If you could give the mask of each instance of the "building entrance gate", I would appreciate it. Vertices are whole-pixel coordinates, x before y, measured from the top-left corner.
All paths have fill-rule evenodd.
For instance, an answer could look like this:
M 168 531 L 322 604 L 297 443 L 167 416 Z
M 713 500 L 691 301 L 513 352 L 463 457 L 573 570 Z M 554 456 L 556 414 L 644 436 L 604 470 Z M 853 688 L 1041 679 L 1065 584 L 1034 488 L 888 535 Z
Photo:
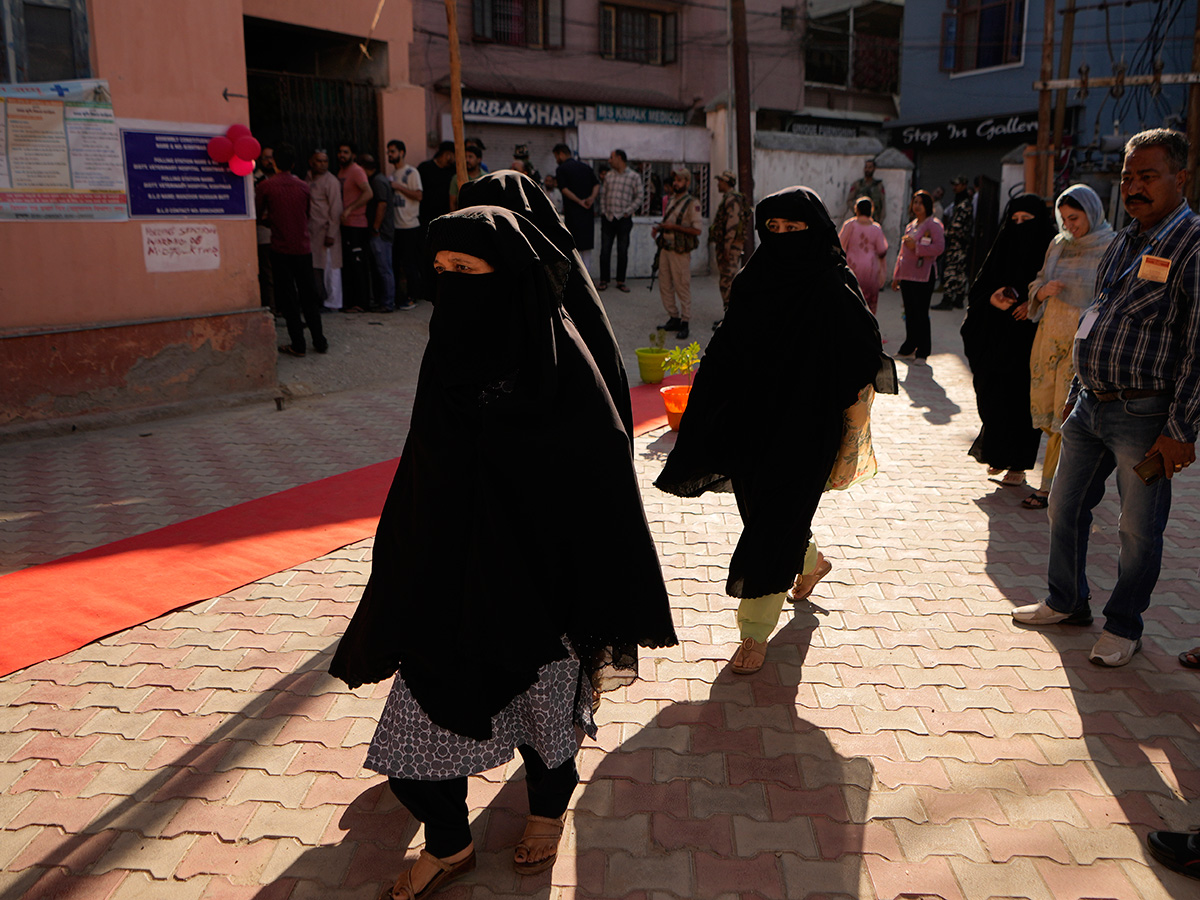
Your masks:
M 290 143 L 296 150 L 302 163 L 315 147 L 327 149 L 332 162 L 338 142 L 348 140 L 356 142 L 359 153 L 368 152 L 380 156 L 378 96 L 376 86 L 331 78 L 250 69 L 247 73 L 251 130 L 267 144 Z

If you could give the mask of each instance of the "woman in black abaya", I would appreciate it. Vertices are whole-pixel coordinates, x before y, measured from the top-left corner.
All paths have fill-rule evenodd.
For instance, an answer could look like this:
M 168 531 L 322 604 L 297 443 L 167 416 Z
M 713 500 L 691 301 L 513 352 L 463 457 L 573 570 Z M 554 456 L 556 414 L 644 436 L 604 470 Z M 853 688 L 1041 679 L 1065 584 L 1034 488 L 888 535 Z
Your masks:
M 754 213 L 760 245 L 732 284 L 728 314 L 707 348 L 680 425 L 676 443 L 655 486 L 682 497 L 696 497 L 707 491 L 734 491 L 744 527 L 731 561 L 726 592 L 741 599 L 738 618 L 742 641 L 730 667 L 741 675 L 759 670 L 765 660 L 766 640 L 777 623 L 788 589 L 804 569 L 812 521 L 842 444 L 846 410 L 855 404 L 866 385 L 895 394 L 895 364 L 883 354 L 879 330 L 845 261 L 837 231 L 818 195 L 806 187 L 792 187 L 763 198 Z
M 967 315 L 961 328 L 965 352 L 971 368 L 982 427 L 968 453 L 987 467 L 989 476 L 1005 475 L 996 481 L 1011 487 L 1025 484 L 1025 471 L 1035 466 L 1041 431 L 1033 426 L 1029 405 L 1030 381 L 1029 358 L 1037 326 L 1028 319 L 1028 285 L 1036 278 L 1056 229 L 1044 200 L 1031 192 L 1012 199 L 1005 210 L 1001 228 L 971 288 Z
M 476 207 L 439 218 L 430 227 L 438 296 L 414 401 L 411 429 L 377 529 L 370 580 L 329 670 L 352 687 L 396 675 L 365 765 L 385 775 L 398 798 L 425 827 L 426 847 L 415 864 L 384 897 L 415 900 L 475 866 L 466 802 L 468 775 L 509 762 L 515 748 L 524 757 L 531 814 L 513 863 L 527 875 L 552 866 L 575 776 L 576 726 L 593 735 L 592 687 L 603 672 L 623 670 L 625 683 L 636 675 L 636 645 L 659 647 L 676 643 L 657 554 L 646 524 L 625 431 L 589 352 L 559 305 L 570 265 L 530 222 L 504 209 Z
M 572 264 L 563 295 L 563 307 L 571 319 L 596 363 L 628 434 L 632 438 L 633 428 L 628 379 L 614 333 L 601 301 L 571 235 L 544 191 L 527 175 L 511 170 L 502 170 L 485 176 L 464 186 L 460 194 L 459 209 L 472 205 L 498 206 L 519 214 L 531 222 Z

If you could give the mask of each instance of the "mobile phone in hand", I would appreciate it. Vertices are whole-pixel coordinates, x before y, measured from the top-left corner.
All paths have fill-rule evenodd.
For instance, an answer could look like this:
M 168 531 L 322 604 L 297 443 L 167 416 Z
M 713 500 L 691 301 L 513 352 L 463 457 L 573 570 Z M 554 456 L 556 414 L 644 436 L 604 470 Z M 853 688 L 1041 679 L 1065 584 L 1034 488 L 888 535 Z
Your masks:
M 1146 485 L 1151 485 L 1165 476 L 1165 464 L 1161 453 L 1155 453 L 1133 467 L 1134 471 Z
M 1010 286 L 1006 286 L 1001 289 L 1002 296 L 1015 302 L 1019 299 L 1019 294 L 1017 290 Z

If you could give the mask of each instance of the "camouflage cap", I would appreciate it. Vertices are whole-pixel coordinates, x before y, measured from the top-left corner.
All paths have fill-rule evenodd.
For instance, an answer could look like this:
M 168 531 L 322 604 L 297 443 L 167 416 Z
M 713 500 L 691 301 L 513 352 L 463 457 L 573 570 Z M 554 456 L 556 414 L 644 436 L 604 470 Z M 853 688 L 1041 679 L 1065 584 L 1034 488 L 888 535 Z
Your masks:
M 951 183 L 953 185 L 961 184 L 966 186 L 969 182 L 968 178 L 964 175 L 959 174 L 952 178 Z
M 736 186 L 737 178 L 736 174 L 731 170 L 725 170 L 717 176 L 717 180 L 727 182 L 731 187 Z

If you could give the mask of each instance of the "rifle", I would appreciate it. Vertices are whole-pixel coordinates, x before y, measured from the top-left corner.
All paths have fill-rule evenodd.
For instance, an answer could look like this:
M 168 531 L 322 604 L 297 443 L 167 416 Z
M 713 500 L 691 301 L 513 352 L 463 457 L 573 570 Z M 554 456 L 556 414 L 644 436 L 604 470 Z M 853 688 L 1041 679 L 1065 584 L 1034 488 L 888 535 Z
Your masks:
M 652 267 L 650 281 L 648 286 L 648 290 L 652 290 L 660 267 L 660 261 L 661 247 L 658 247 L 652 263 Z

